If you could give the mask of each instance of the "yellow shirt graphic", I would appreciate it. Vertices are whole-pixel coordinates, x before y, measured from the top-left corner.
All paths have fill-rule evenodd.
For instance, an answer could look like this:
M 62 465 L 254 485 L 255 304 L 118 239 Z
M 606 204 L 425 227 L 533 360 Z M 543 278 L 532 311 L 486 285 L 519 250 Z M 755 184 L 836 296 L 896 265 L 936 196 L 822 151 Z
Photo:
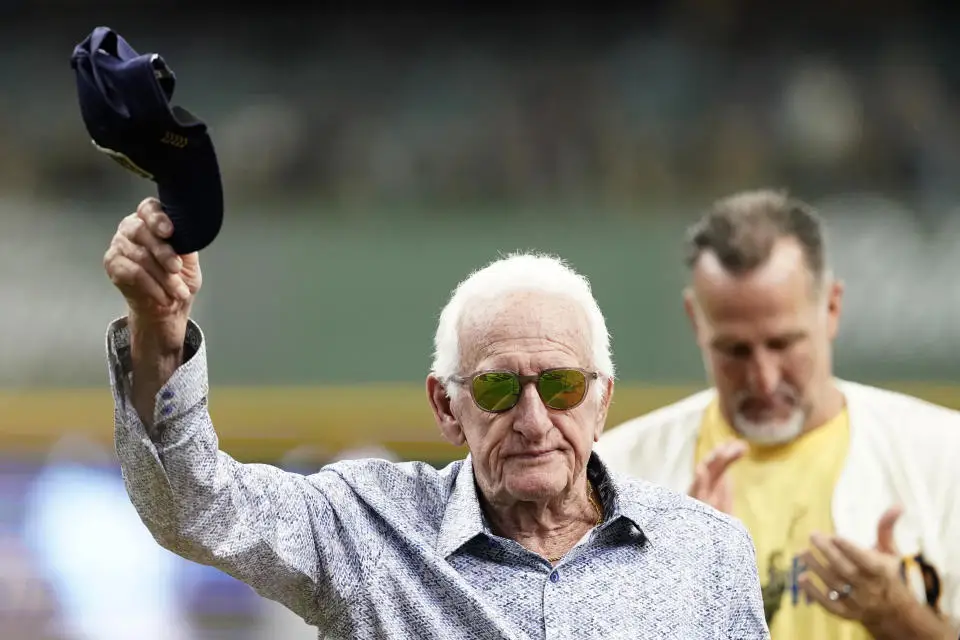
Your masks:
M 796 582 L 802 568 L 798 556 L 810 547 L 809 536 L 818 531 L 827 535 L 834 533 L 831 508 L 832 494 L 846 457 L 849 441 L 848 415 L 845 409 L 837 417 L 786 445 L 771 447 L 751 446 L 747 453 L 728 469 L 734 488 L 734 516 L 741 519 L 754 538 L 767 620 L 773 640 L 872 640 L 872 636 L 859 624 L 834 616 L 814 602 L 810 603 Z M 703 460 L 716 446 L 738 437 L 720 413 L 715 401 L 706 411 L 697 444 L 696 461 Z

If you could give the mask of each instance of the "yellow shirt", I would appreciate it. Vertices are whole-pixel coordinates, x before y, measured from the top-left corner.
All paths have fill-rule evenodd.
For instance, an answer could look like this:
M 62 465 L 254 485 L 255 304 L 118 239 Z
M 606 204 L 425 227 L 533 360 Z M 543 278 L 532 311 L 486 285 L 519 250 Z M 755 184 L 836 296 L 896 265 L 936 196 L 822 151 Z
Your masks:
M 735 516 L 743 522 L 754 538 L 767 620 L 773 640 L 872 640 L 872 636 L 860 625 L 834 616 L 805 596 L 798 586 L 797 579 L 802 569 L 798 556 L 810 547 L 809 537 L 815 532 L 833 534 L 831 505 L 834 487 L 840 475 L 849 445 L 849 420 L 846 409 L 837 417 L 786 445 L 771 447 L 751 446 L 747 453 L 727 470 L 733 483 Z M 738 436 L 723 418 L 715 400 L 705 413 L 697 445 L 696 461 L 703 459 L 717 446 Z

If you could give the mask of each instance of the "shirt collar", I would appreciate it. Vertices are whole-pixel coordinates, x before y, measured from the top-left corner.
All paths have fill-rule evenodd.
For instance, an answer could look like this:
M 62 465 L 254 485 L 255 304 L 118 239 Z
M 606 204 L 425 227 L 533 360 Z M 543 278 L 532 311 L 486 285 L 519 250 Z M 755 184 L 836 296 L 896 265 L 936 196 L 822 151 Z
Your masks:
M 453 488 L 445 508 L 437 542 L 437 551 L 444 558 L 448 557 L 478 535 L 491 533 L 489 527 L 481 509 L 470 455 L 463 460 L 457 474 Z M 596 454 L 592 452 L 587 468 L 588 476 L 597 488 L 605 512 L 604 527 L 620 519 L 627 519 L 645 536 L 645 528 L 649 523 L 651 512 L 641 501 L 631 498 L 630 491 L 625 488 L 622 481 L 612 474 Z
M 441 524 L 437 544 L 438 553 L 445 558 L 452 554 L 476 536 L 487 531 L 476 488 L 471 456 L 468 455 L 463 461 L 458 471 L 453 489 L 448 499 Z
M 642 534 L 642 538 L 646 539 L 648 530 L 652 525 L 652 511 L 649 504 L 649 500 L 642 495 L 638 495 L 635 489 L 611 471 L 595 452 L 591 455 L 587 470 L 588 476 L 598 490 L 605 511 L 603 528 L 622 519 L 629 521 Z

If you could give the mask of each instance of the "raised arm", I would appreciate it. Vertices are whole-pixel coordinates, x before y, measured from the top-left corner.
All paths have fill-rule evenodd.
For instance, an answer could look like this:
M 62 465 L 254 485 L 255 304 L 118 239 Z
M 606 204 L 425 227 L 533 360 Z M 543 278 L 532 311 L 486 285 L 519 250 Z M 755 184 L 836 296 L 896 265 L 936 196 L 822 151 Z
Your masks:
M 281 602 L 310 623 L 323 626 L 342 609 L 359 582 L 362 572 L 379 552 L 377 536 L 361 527 L 362 506 L 342 478 L 331 469 L 306 477 L 266 465 L 239 463 L 218 449 L 218 441 L 207 407 L 208 384 L 205 346 L 200 328 L 188 320 L 190 307 L 201 283 L 197 254 L 177 257 L 162 239 L 169 231 L 169 221 L 152 198 L 121 224 L 104 260 L 107 272 L 128 301 L 129 315 L 111 324 L 106 341 L 115 406 L 116 446 L 128 493 L 143 521 L 160 545 L 188 559 L 217 567 L 250 585 L 262 595 Z

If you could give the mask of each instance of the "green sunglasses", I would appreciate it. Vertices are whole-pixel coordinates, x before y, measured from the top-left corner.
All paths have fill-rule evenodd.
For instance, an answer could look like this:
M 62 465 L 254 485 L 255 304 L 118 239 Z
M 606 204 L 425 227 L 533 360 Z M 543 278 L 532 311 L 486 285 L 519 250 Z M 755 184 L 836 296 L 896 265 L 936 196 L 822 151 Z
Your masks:
M 552 368 L 535 375 L 523 375 L 509 371 L 486 371 L 463 377 L 452 377 L 451 381 L 469 385 L 474 402 L 481 410 L 496 413 L 508 411 L 518 404 L 523 386 L 529 383 L 535 383 L 537 391 L 545 406 L 552 409 L 562 411 L 572 410 L 584 401 L 591 382 L 599 377 L 599 373 L 576 368 Z

